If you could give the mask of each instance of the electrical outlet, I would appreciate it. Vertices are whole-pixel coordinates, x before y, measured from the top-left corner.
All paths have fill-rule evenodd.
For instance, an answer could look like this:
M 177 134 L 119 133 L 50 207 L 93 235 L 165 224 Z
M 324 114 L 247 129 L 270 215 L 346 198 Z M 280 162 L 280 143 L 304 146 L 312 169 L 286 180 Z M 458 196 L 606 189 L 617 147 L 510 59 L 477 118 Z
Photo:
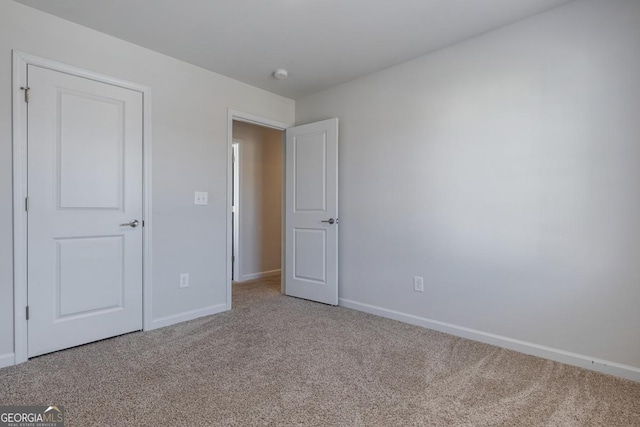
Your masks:
M 197 205 L 207 205 L 208 203 L 208 192 L 196 191 L 195 193 L 194 200 L 194 204 Z
M 180 288 L 184 288 L 189 287 L 189 273 L 179 274 L 179 286 Z
M 415 276 L 414 277 L 414 291 L 419 292 L 424 292 L 424 284 L 423 277 Z

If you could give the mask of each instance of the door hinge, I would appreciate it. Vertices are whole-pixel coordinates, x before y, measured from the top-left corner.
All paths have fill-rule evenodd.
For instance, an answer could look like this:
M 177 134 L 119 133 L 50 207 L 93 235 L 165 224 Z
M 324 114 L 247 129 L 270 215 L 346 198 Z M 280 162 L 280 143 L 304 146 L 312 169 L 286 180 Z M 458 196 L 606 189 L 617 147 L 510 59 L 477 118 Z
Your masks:
M 29 103 L 30 97 L 30 88 L 28 87 L 21 87 L 20 89 L 24 91 L 25 97 L 25 102 L 28 103 Z
M 25 211 L 28 212 L 29 210 L 29 198 L 27 197 L 25 197 Z
M 29 306 L 26 306 L 26 320 L 29 320 L 30 317 Z
M 233 255 L 232 258 L 232 262 L 235 262 L 235 255 Z

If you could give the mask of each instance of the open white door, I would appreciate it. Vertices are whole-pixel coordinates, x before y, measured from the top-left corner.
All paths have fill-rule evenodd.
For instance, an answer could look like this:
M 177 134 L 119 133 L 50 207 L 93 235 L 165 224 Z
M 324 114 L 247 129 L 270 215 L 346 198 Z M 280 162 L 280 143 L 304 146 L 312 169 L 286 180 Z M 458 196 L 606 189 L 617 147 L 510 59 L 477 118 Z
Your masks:
M 286 257 L 285 262 L 285 291 L 287 295 L 334 305 L 338 303 L 338 118 L 286 129 L 286 203 L 285 226 Z
M 31 93 L 28 112 L 28 301 L 30 316 L 28 322 L 28 357 L 34 356 L 142 329 L 142 165 L 143 111 L 141 93 L 113 85 L 35 66 L 28 65 L 28 81 Z

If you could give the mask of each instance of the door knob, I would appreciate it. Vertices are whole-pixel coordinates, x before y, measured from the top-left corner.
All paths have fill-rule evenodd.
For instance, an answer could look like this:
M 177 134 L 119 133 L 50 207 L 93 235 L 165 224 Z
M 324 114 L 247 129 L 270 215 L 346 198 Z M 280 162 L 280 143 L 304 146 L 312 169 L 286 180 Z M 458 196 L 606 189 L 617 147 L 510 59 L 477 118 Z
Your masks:
M 128 226 L 134 228 L 138 226 L 139 225 L 139 221 L 135 219 L 134 219 L 127 223 L 120 224 L 121 227 Z
M 323 220 L 320 222 L 327 223 L 328 223 L 332 225 L 333 224 L 337 221 L 332 218 L 328 219 L 330 220 Z

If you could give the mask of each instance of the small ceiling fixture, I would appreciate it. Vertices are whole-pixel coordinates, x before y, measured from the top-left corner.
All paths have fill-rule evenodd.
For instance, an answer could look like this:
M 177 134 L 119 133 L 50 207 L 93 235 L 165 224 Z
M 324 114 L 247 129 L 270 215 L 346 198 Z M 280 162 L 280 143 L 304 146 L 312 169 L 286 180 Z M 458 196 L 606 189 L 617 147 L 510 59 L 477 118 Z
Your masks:
M 288 71 L 285 69 L 278 69 L 274 71 L 273 75 L 276 79 L 281 80 L 283 80 L 287 78 L 288 76 Z

